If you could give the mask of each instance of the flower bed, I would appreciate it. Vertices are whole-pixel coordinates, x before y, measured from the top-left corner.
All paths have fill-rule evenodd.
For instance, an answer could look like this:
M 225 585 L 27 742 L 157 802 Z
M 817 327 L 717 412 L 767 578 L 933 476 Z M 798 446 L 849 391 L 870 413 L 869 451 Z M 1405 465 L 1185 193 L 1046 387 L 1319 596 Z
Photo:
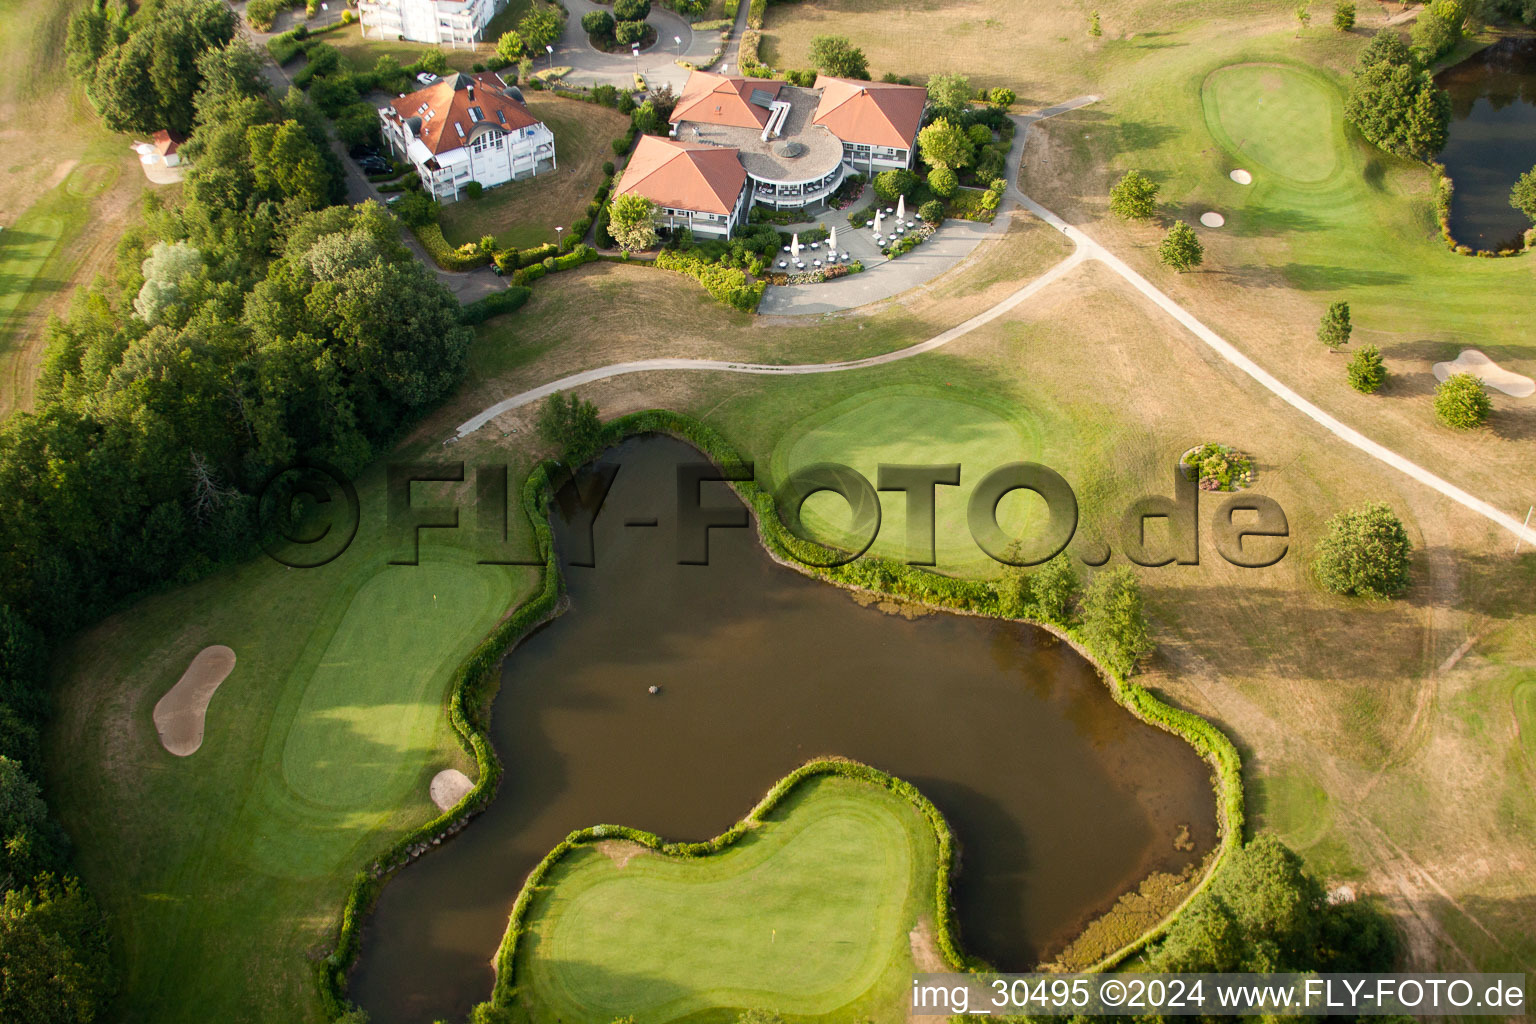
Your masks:
M 1246 454 L 1230 446 L 1214 442 L 1209 442 L 1186 451 L 1180 460 L 1180 467 L 1187 474 L 1197 478 L 1201 489 L 1209 491 L 1234 491 L 1250 486 L 1256 477 L 1251 458 Z

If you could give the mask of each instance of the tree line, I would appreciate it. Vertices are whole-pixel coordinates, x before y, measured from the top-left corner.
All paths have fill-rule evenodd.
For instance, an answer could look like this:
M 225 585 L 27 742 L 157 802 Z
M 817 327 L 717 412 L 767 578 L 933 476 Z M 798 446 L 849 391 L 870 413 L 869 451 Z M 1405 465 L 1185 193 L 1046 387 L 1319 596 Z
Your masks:
M 48 647 L 138 593 L 195 578 L 256 550 L 255 496 L 276 469 L 315 459 L 354 473 L 463 378 L 471 336 L 455 299 L 403 246 L 395 219 L 377 203 L 346 207 L 343 175 L 319 114 L 296 89 L 281 98 L 268 94 L 260 54 L 234 39 L 234 17 L 219 0 L 150 0 L 132 13 L 97 0 L 70 21 L 66 59 L 108 127 L 133 132 L 163 127 L 188 132 L 186 184 L 174 205 L 146 196 L 142 220 L 119 240 L 115 271 L 76 293 L 66 316 L 50 320 L 34 408 L 0 423 L 0 1020 L 89 1022 L 99 1016 L 113 989 L 103 915 L 68 870 L 68 841 L 40 798 L 39 732 L 46 714 Z

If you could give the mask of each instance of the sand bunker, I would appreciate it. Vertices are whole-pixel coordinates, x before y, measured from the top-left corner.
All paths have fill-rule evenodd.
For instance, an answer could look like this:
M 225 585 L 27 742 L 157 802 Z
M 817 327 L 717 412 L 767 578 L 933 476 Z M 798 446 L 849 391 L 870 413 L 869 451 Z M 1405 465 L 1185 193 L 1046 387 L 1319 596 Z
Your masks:
M 1462 351 L 1455 361 L 1434 363 L 1433 372 L 1439 381 L 1443 381 L 1456 373 L 1468 373 L 1481 379 L 1486 385 L 1512 397 L 1523 398 L 1536 393 L 1536 383 L 1533 379 L 1502 368 L 1479 350 L 1469 349 Z
M 1209 211 L 1202 214 L 1199 219 L 1201 224 L 1207 227 L 1214 228 L 1218 228 L 1223 226 L 1225 222 L 1224 216 L 1219 213 L 1213 211 Z
M 456 805 L 473 787 L 474 783 L 462 772 L 456 769 L 446 769 L 436 774 L 431 781 L 429 791 L 431 800 L 441 810 L 445 811 Z
M 153 719 L 162 744 L 173 755 L 186 757 L 198 750 L 203 740 L 206 709 L 214 693 L 235 667 L 236 654 L 227 646 L 215 645 L 206 648 L 197 654 L 179 680 L 157 703 L 153 712 Z
M 1230 178 L 1235 182 L 1242 185 L 1250 185 L 1253 180 L 1251 173 L 1245 169 L 1235 169 L 1230 174 Z

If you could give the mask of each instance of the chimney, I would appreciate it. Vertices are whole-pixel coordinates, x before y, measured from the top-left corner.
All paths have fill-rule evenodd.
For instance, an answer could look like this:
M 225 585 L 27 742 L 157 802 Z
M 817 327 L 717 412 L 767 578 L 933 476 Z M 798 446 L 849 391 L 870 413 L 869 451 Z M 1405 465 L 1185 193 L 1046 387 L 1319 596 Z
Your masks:
M 474 85 L 472 81 L 467 87 L 467 99 L 472 102 L 474 99 Z

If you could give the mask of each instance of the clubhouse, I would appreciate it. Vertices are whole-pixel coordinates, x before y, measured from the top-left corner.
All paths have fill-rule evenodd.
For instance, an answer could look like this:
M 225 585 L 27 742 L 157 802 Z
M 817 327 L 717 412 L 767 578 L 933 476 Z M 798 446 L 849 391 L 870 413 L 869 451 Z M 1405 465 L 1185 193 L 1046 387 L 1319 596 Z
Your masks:
M 819 76 L 811 89 L 796 87 L 780 81 L 693 71 L 671 116 L 670 139 L 643 136 L 617 187 L 617 194 L 640 194 L 656 203 L 663 227 L 687 227 L 697 234 L 727 237 L 754 203 L 775 209 L 812 207 L 829 199 L 849 173 L 911 167 L 926 101 L 924 88 Z

